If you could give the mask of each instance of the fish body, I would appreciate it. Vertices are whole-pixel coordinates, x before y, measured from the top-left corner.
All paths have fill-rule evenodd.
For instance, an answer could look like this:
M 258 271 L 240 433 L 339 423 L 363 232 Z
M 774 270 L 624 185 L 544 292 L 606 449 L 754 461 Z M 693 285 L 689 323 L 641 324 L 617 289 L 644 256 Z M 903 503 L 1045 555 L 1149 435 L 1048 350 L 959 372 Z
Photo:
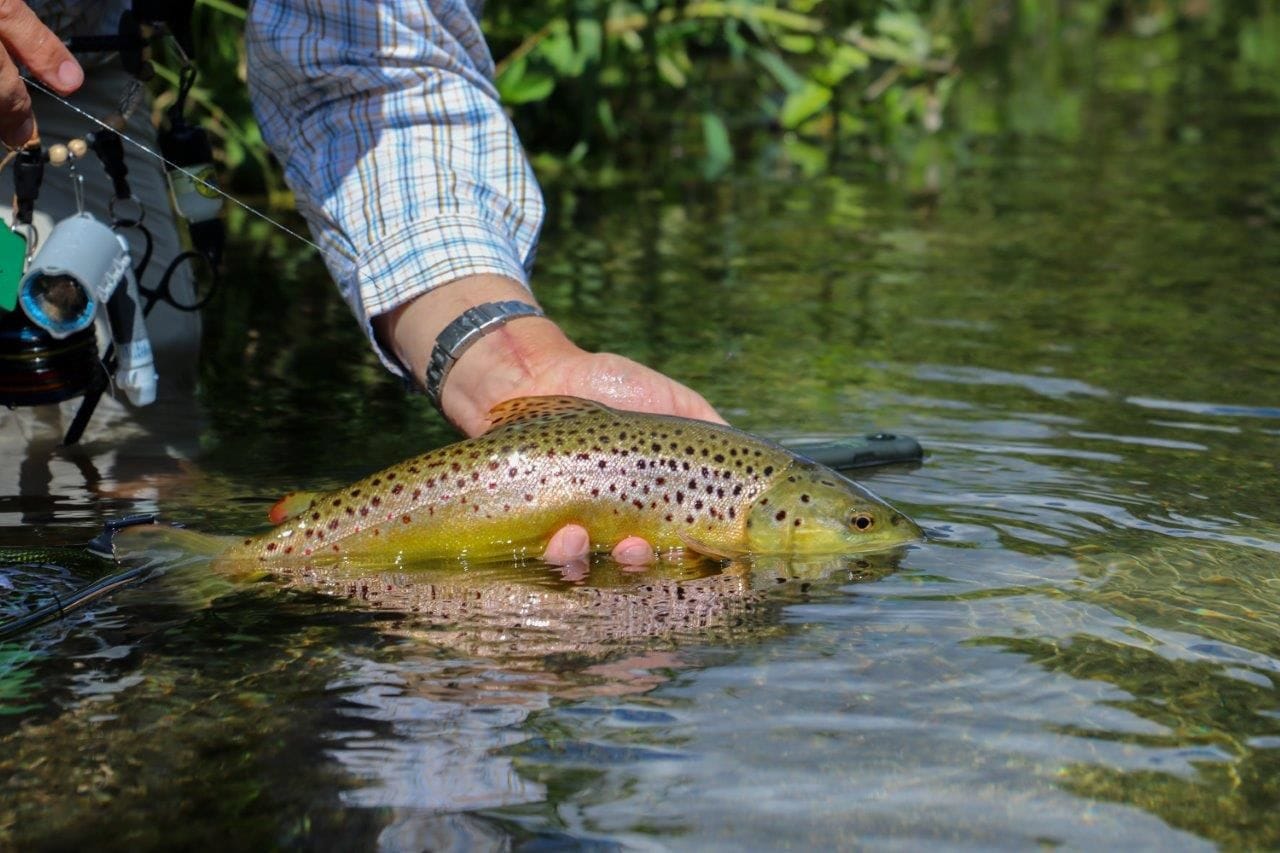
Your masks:
M 607 550 L 627 536 L 642 536 L 658 550 L 688 548 L 710 555 L 847 553 L 888 548 L 918 538 L 920 531 L 909 519 L 843 476 L 774 444 L 726 426 L 670 416 L 621 411 L 574 397 L 531 397 L 501 403 L 491 414 L 494 425 L 488 433 L 411 458 L 333 492 L 286 497 L 273 511 L 275 529 L 237 541 L 223 556 L 269 564 L 330 560 L 396 563 L 406 560 L 461 557 L 477 561 L 539 555 L 554 532 L 570 522 L 586 527 L 595 550 Z

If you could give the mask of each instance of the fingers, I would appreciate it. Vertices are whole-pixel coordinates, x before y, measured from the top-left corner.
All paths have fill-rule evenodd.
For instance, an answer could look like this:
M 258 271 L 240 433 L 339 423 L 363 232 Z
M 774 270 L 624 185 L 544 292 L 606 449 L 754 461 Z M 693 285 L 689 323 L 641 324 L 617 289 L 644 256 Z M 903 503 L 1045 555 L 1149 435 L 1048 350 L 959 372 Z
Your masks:
M 27 67 L 36 77 L 62 94 L 70 94 L 83 83 L 83 71 L 70 52 L 56 35 L 44 25 L 27 5 L 19 0 L 0 0 L 0 40 L 16 62 Z
M 653 549 L 647 541 L 638 537 L 627 537 L 617 544 L 612 551 L 613 559 L 624 565 L 647 565 L 653 563 L 655 559 L 655 554 Z
M 590 555 L 590 539 L 587 530 L 580 525 L 570 524 L 555 533 L 549 543 L 543 555 L 545 561 L 554 565 L 565 566 L 583 561 Z M 612 557 L 621 564 L 637 566 L 652 564 L 656 558 L 653 548 L 647 541 L 639 537 L 626 537 L 612 549 Z
M 543 560 L 554 565 L 564 566 L 585 559 L 590 553 L 590 542 L 588 532 L 582 526 L 570 524 L 556 532 L 550 541 L 543 555 Z
M 25 65 L 36 78 L 62 94 L 69 94 L 83 84 L 83 72 L 71 54 L 56 36 L 44 26 L 26 4 L 17 0 L 0 0 L 0 41 L 6 50 L 0 50 L 0 141 L 15 148 L 31 140 L 35 129 L 29 93 L 19 74 L 18 64 Z

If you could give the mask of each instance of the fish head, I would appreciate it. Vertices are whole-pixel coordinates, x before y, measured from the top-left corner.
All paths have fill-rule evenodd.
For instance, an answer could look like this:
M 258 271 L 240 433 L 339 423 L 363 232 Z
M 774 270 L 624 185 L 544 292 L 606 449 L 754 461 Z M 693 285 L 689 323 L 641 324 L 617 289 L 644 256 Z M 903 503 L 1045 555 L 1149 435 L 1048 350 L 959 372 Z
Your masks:
M 922 531 L 912 520 L 856 483 L 820 465 L 799 461 L 787 467 L 753 502 L 748 509 L 745 532 L 748 548 L 754 554 L 840 554 L 890 549 L 922 537 Z

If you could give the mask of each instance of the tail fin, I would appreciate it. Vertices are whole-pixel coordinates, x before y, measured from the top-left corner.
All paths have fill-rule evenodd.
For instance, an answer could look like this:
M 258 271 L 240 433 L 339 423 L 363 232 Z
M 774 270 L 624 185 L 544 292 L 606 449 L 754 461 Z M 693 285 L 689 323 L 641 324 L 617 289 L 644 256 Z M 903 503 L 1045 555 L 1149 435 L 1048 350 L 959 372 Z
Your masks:
M 166 600 L 176 605 L 191 608 L 199 608 L 216 598 L 242 587 L 244 581 L 260 577 L 261 571 L 245 571 L 244 567 L 218 559 L 236 541 L 235 537 L 216 536 L 162 524 L 152 524 L 129 527 L 116 532 L 112 541 L 114 555 L 119 565 L 151 566 L 154 574 L 148 576 L 167 578 L 166 582 L 148 587 L 148 596 L 153 600 Z
M 220 537 L 162 524 L 147 524 L 128 527 L 116 532 L 112 540 L 113 555 L 118 562 L 142 560 L 168 562 L 203 561 L 211 560 L 226 550 L 235 539 L 231 537 Z

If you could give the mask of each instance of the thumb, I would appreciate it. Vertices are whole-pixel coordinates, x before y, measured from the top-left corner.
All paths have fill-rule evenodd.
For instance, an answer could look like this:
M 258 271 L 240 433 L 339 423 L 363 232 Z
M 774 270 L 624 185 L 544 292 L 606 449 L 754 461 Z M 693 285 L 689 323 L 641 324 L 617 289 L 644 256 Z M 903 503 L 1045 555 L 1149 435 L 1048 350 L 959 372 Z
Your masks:
M 26 3 L 16 0 L 0 1 L 0 41 L 18 64 L 25 65 L 36 78 L 62 94 L 69 94 L 79 88 L 84 79 L 83 70 L 70 52 L 56 35 L 44 25 Z

